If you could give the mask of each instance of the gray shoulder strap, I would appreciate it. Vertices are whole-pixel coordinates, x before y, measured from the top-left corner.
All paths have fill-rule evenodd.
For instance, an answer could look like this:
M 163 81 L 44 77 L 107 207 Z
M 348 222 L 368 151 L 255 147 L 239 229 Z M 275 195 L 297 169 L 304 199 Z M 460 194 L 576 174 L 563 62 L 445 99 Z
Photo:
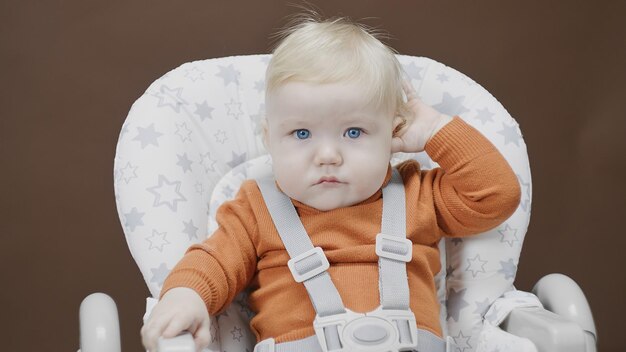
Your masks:
M 257 181 L 267 207 L 278 232 L 291 258 L 288 264 L 295 280 L 304 284 L 318 315 L 324 316 L 346 312 L 338 292 L 326 270 L 329 264 L 321 248 L 314 247 L 289 197 L 277 189 L 273 178 L 257 179 Z M 406 237 L 405 193 L 402 179 L 397 169 L 393 169 L 392 177 L 387 186 L 383 188 L 383 211 L 381 232 L 376 239 L 376 252 L 379 256 L 379 288 L 382 308 L 405 310 L 409 309 L 409 292 L 406 271 L 406 262 L 411 260 L 412 244 Z
M 258 185 L 278 233 L 281 238 L 290 257 L 289 267 L 297 282 L 303 282 L 318 315 L 325 316 L 344 313 L 345 309 L 342 300 L 327 271 L 329 264 L 321 248 L 314 248 L 312 243 L 297 214 L 296 210 L 289 197 L 280 191 L 276 186 L 273 178 L 256 179 Z
M 404 310 L 409 309 L 409 291 L 406 270 L 406 262 L 411 261 L 412 251 L 412 243 L 406 237 L 406 204 L 403 180 L 397 169 L 393 169 L 391 181 L 383 188 L 383 209 L 381 231 L 376 240 L 376 251 L 379 256 L 379 288 L 381 304 L 384 309 L 393 309 Z

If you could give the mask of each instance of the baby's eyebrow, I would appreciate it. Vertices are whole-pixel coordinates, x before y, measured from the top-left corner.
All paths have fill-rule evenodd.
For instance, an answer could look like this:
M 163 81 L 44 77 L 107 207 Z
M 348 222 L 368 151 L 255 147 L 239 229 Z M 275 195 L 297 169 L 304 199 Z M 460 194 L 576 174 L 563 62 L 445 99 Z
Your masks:
M 355 127 L 364 126 L 368 128 L 372 128 L 377 124 L 370 118 L 358 115 L 351 115 L 347 116 L 339 117 L 338 122 L 345 126 L 343 127 Z M 303 128 L 316 127 L 317 122 L 314 118 L 312 119 L 310 118 L 306 119 L 298 117 L 286 117 L 280 121 L 277 125 L 280 128 L 295 128 L 293 127 Z
M 351 118 L 346 118 L 341 120 L 341 122 L 347 125 L 351 124 L 356 125 L 362 125 L 370 127 L 376 124 L 370 119 L 364 117 L 354 116 L 349 117 Z
M 290 127 L 295 126 L 304 126 L 308 125 L 312 121 L 303 119 L 295 118 L 287 118 L 279 123 L 278 126 L 282 128 Z

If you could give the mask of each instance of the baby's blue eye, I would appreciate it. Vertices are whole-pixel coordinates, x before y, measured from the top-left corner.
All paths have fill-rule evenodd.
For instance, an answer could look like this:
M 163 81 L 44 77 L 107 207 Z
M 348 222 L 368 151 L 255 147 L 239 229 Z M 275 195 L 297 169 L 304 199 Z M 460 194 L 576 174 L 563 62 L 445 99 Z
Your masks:
M 293 132 L 298 139 L 306 139 L 310 136 L 310 132 L 306 129 L 299 129 Z
M 361 133 L 361 129 L 359 128 L 349 128 L 345 133 L 344 135 L 348 136 L 350 138 L 357 138 L 359 137 Z

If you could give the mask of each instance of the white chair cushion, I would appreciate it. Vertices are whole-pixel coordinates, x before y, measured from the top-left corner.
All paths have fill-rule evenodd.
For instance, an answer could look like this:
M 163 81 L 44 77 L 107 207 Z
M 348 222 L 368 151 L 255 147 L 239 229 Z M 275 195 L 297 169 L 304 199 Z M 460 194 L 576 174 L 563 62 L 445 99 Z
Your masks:
M 114 177 L 118 212 L 130 250 L 142 273 L 152 296 L 157 297 L 167 274 L 191 244 L 201 241 L 216 228 L 214 216 L 220 203 L 234 196 L 241 181 L 271 171 L 271 165 L 261 142 L 260 123 L 264 110 L 264 74 L 270 55 L 249 55 L 197 61 L 184 64 L 155 81 L 133 105 L 120 133 L 115 160 Z M 492 230 L 475 237 L 442 241 L 442 265 L 445 270 L 436 277 L 439 296 L 442 303 L 442 327 L 455 340 L 460 351 L 473 351 L 476 347 L 485 312 L 499 296 L 512 289 L 521 248 L 529 221 L 531 196 L 531 180 L 526 148 L 517 124 L 497 100 L 479 85 L 460 72 L 428 58 L 398 55 L 399 59 L 421 98 L 437 109 L 450 115 L 458 115 L 489 138 L 511 165 L 518 177 L 522 188 L 522 200 L 516 212 L 503 224 Z M 245 293 L 219 319 L 220 340 L 213 341 L 210 350 L 246 350 L 254 340 L 246 326 L 251 313 L 245 307 Z M 415 155 L 401 154 L 394 157 L 394 163 L 407 158 L 416 158 L 425 169 L 438 166 L 424 152 Z

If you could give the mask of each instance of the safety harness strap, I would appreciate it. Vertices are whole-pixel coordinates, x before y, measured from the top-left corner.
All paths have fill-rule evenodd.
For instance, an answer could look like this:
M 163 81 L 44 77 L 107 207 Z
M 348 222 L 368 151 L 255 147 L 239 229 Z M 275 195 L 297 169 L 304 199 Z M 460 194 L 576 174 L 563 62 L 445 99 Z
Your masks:
M 257 179 L 257 181 L 270 215 L 290 257 L 289 267 L 297 281 L 304 283 L 313 305 L 318 315 L 323 316 L 345 313 L 345 308 L 341 298 L 326 269 L 328 268 L 328 261 L 321 250 L 315 250 L 311 241 L 303 226 L 289 197 L 277 189 L 273 178 Z
M 405 263 L 411 260 L 412 244 L 406 237 L 405 192 L 402 179 L 397 169 L 393 169 L 391 181 L 383 188 L 383 204 L 381 233 L 377 237 L 376 251 L 379 256 L 379 281 L 380 303 L 384 309 L 391 309 L 404 310 L 409 309 L 409 290 Z
M 345 308 L 340 296 L 327 271 L 329 263 L 321 248 L 314 247 L 289 197 L 278 189 L 273 178 L 257 179 L 257 181 L 270 215 L 290 257 L 288 266 L 295 280 L 304 284 L 317 314 L 314 324 L 317 338 L 323 342 L 323 351 L 344 350 L 342 331 L 348 323 L 359 317 Z M 406 201 L 403 181 L 397 169 L 392 169 L 391 181 L 383 188 L 383 209 L 381 231 L 376 237 L 376 252 L 379 257 L 379 278 L 380 306 L 383 316 L 395 315 L 394 319 L 382 326 L 378 326 L 379 320 L 364 320 L 364 326 L 354 328 L 359 331 L 351 332 L 363 339 L 358 343 L 372 344 L 371 338 L 366 331 L 373 329 L 377 343 L 394 343 L 390 336 L 395 332 L 382 332 L 392 324 L 397 332 L 397 346 L 416 346 L 417 333 L 414 316 L 409 308 L 409 291 L 406 270 L 406 263 L 412 260 L 412 242 L 406 238 Z M 373 311 L 365 315 L 377 314 Z

